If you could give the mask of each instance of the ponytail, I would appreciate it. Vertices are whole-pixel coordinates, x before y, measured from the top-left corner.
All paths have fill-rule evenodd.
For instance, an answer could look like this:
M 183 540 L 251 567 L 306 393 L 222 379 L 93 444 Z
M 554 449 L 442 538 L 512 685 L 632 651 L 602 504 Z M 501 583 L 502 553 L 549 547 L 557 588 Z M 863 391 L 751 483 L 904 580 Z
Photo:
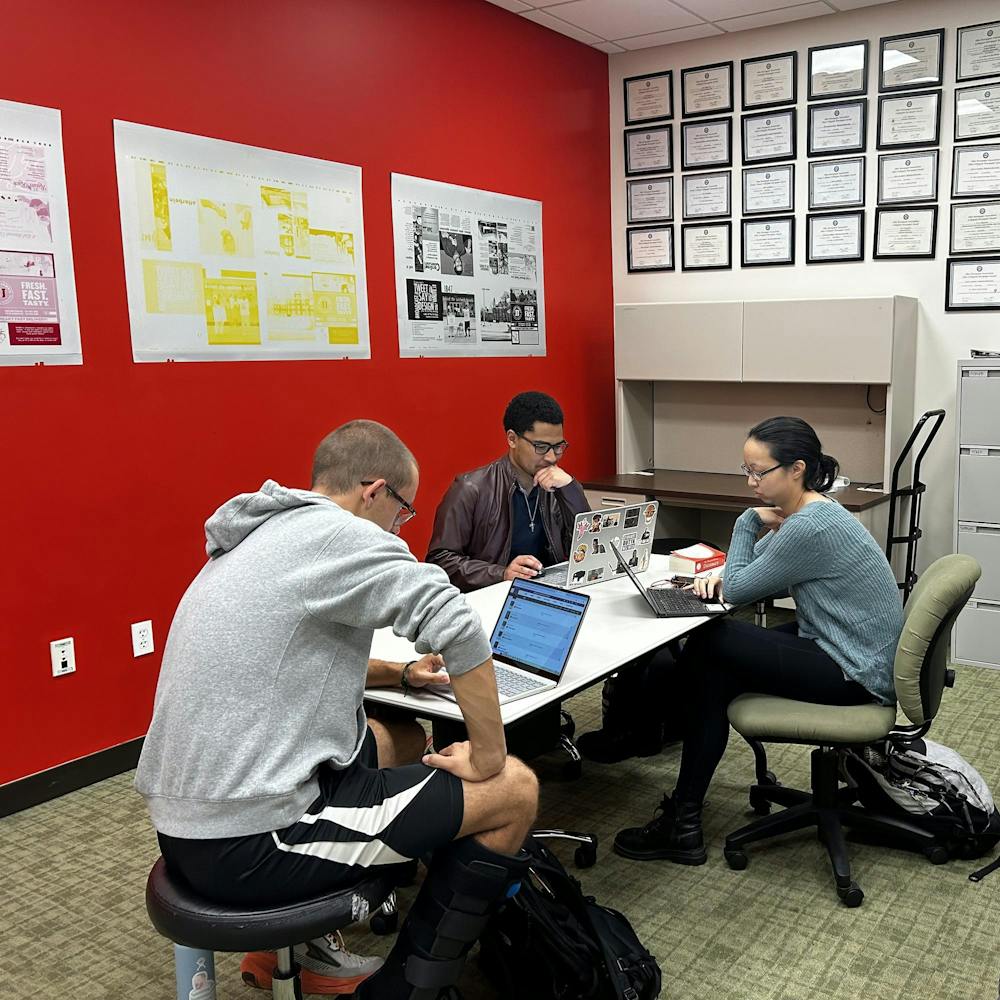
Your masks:
M 839 463 L 831 456 L 820 453 L 817 470 L 814 475 L 806 480 L 807 488 L 816 492 L 825 493 L 829 491 L 833 485 L 839 472 Z

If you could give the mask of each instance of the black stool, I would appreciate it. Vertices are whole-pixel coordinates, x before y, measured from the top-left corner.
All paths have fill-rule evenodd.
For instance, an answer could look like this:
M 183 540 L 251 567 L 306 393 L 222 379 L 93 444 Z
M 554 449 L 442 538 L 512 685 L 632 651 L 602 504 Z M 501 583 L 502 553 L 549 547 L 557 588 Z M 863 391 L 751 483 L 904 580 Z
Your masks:
M 161 857 L 151 869 L 146 888 L 146 908 L 154 928 L 174 943 L 178 1000 L 215 1000 L 214 952 L 276 951 L 278 965 L 273 977 L 274 1000 L 302 1000 L 299 970 L 293 960 L 292 947 L 371 916 L 371 929 L 378 934 L 395 929 L 396 915 L 395 887 L 411 881 L 415 863 L 387 866 L 352 887 L 296 903 L 270 907 L 240 908 L 211 902 L 197 895 L 188 885 L 169 873 Z

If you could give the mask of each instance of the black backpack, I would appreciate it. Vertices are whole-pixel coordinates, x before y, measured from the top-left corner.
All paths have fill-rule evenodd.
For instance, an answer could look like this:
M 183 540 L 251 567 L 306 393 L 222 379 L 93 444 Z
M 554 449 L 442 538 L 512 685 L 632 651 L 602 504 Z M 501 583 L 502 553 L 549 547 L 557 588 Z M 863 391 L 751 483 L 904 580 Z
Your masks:
M 593 897 L 583 896 L 579 881 L 567 873 L 557 858 L 539 842 L 529 837 L 524 847 L 532 857 L 528 875 L 523 879 L 520 890 L 493 915 L 480 938 L 479 964 L 487 977 L 504 997 L 517 997 L 521 1000 L 653 1000 L 660 995 L 661 973 L 657 962 L 638 939 L 630 923 L 621 913 L 596 903 Z

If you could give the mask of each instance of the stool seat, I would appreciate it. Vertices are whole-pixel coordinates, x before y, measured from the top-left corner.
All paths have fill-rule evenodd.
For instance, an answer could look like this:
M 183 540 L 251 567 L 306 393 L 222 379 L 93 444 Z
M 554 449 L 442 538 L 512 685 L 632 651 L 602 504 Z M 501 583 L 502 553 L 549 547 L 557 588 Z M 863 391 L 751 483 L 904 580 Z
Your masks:
M 884 738 L 894 726 L 896 719 L 896 708 L 872 703 L 853 706 L 830 706 L 759 694 L 744 694 L 734 699 L 728 707 L 729 724 L 747 739 L 812 743 L 819 745 L 832 745 L 866 743 Z
M 237 907 L 205 900 L 183 881 L 168 871 L 162 856 L 154 865 L 147 880 L 146 905 L 151 922 L 158 932 L 175 943 L 189 948 L 225 952 L 276 950 L 305 942 L 365 918 L 382 904 L 405 878 L 403 872 L 412 868 L 409 864 L 380 867 L 369 877 L 348 888 L 323 894 L 304 901 L 275 906 Z

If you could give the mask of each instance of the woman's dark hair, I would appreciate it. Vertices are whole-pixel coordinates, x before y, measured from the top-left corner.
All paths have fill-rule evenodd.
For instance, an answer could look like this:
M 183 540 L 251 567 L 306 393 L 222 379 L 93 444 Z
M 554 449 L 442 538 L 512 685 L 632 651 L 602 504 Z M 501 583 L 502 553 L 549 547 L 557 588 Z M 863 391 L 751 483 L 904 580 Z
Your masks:
M 800 417 L 778 416 L 764 420 L 749 430 L 748 436 L 767 446 L 776 463 L 790 465 L 801 459 L 805 464 L 804 486 L 808 489 L 825 494 L 831 487 L 839 473 L 839 463 L 832 457 L 821 452 L 821 444 L 813 428 Z

